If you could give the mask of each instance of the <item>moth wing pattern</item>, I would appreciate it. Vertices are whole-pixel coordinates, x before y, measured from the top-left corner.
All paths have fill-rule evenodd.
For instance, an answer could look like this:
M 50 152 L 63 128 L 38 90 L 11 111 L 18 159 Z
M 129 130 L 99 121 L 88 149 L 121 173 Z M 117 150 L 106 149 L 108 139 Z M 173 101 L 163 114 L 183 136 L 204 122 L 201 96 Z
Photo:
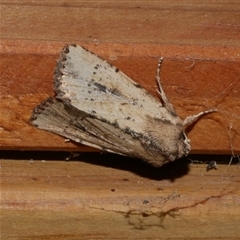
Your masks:
M 77 142 L 93 147 L 120 154 L 140 158 L 155 166 L 160 166 L 166 162 L 174 160 L 188 154 L 190 150 L 190 141 L 186 136 L 183 129 L 183 121 L 176 114 L 171 104 L 165 96 L 160 84 L 160 79 L 157 79 L 160 91 L 160 95 L 163 99 L 163 104 L 155 99 L 152 95 L 115 67 L 99 57 L 78 45 L 66 45 L 61 54 L 55 72 L 55 90 L 56 96 L 45 101 L 34 109 L 30 122 L 34 125 L 41 129 L 53 132 Z M 169 102 L 169 107 L 165 106 Z
M 114 66 L 85 49 L 79 46 L 71 46 L 71 45 L 63 50 L 56 70 L 55 79 L 55 90 L 57 94 L 57 98 L 66 101 L 70 101 L 72 106 L 94 116 L 99 119 L 107 119 L 110 124 L 119 124 L 119 128 L 123 129 L 127 127 L 136 132 L 141 132 L 147 119 L 143 116 L 147 115 L 152 118 L 165 117 L 162 112 L 168 112 L 162 105 L 160 101 L 158 101 L 148 92 Z M 141 116 L 138 116 L 140 111 Z
M 55 133 L 70 139 L 76 142 L 84 144 L 92 147 L 111 152 L 136 157 L 142 156 L 134 151 L 131 154 L 131 149 L 135 149 L 139 142 L 136 138 L 134 141 L 130 135 L 126 133 L 122 133 L 120 129 L 117 129 L 107 123 L 97 119 L 93 118 L 88 114 L 75 108 L 70 105 L 63 102 L 55 98 L 50 98 L 45 101 L 37 108 L 36 107 L 32 117 L 32 124 L 36 125 L 38 128 Z M 119 138 L 126 142 L 128 145 L 126 148 L 126 144 L 119 144 Z

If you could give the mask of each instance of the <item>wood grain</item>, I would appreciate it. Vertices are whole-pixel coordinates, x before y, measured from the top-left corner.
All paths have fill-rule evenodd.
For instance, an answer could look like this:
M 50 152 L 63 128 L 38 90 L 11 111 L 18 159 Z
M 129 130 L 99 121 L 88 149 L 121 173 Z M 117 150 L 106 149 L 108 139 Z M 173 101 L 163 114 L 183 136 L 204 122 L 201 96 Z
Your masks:
M 184 117 L 212 107 L 217 107 L 220 112 L 205 116 L 197 123 L 188 130 L 188 135 L 192 142 L 192 153 L 240 153 L 240 63 L 239 59 L 240 45 L 239 41 L 240 35 L 237 24 L 240 20 L 238 12 L 239 6 L 235 1 L 214 3 L 198 1 L 193 5 L 184 0 L 179 5 L 179 1 L 147 2 L 132 2 L 128 4 L 112 2 L 84 2 L 60 1 L 56 2 L 42 1 L 27 2 L 11 1 L 1 1 L 0 80 L 0 149 L 14 149 L 31 150 L 35 149 L 50 150 L 70 150 L 93 151 L 89 148 L 71 143 L 65 143 L 63 138 L 35 129 L 28 124 L 28 120 L 34 107 L 47 97 L 53 95 L 53 74 L 56 60 L 63 46 L 67 43 L 78 43 L 104 58 L 108 60 L 156 96 L 156 84 L 154 78 L 158 59 L 161 55 L 165 57 L 161 73 L 163 86 L 180 116 Z
M 218 108 L 219 112 L 204 117 L 189 130 L 189 136 L 192 141 L 193 152 L 204 153 L 208 152 L 215 153 L 229 153 L 232 145 L 236 154 L 240 149 L 240 134 L 239 136 L 240 122 L 237 117 L 240 113 L 240 88 L 239 75 L 240 61 L 212 60 L 201 59 L 195 58 L 190 60 L 185 58 L 178 59 L 169 57 L 164 60 L 161 73 L 163 86 L 180 116 L 184 117 L 212 107 Z M 91 149 L 70 143 L 65 143 L 63 138 L 35 129 L 28 124 L 29 118 L 34 107 L 49 96 L 54 95 L 53 90 L 53 74 L 56 59 L 61 48 L 61 44 L 48 44 L 51 53 L 45 52 L 34 54 L 29 52 L 33 51 L 35 44 L 31 47 L 31 43 L 21 42 L 18 47 L 16 42 L 13 48 L 6 40 L 3 48 L 8 49 L 9 52 L 1 55 L 1 108 L 0 119 L 2 131 L 0 141 L 1 149 L 48 149 L 55 150 L 59 149 L 88 151 Z M 157 62 L 157 59 L 148 57 L 143 53 L 144 45 L 135 50 L 136 56 L 121 56 L 111 53 L 110 44 L 102 44 L 96 48 L 88 46 L 91 50 L 101 49 L 106 49 L 103 55 L 101 50 L 99 54 L 107 59 L 111 56 L 117 56 L 117 60 L 111 62 L 135 80 L 152 93 L 156 95 L 156 84 L 154 79 Z M 126 53 L 132 48 L 122 44 L 116 45 L 115 43 L 114 50 Z M 22 53 L 15 54 L 11 53 L 11 47 L 14 51 L 18 48 L 22 48 L 24 44 L 28 46 L 26 54 Z M 157 46 L 154 46 L 152 52 L 156 53 Z M 147 50 L 151 49 L 151 44 Z M 158 45 L 158 50 L 162 47 Z M 56 49 L 54 53 L 52 49 Z M 167 46 L 165 50 L 167 53 Z
M 61 159 L 54 151 L 49 159 L 38 153 L 8 151 L 11 156 L 6 159 L 4 149 L 19 150 L 46 150 L 95 151 L 90 148 L 65 142 L 63 138 L 34 128 L 28 124 L 32 109 L 44 99 L 53 95 L 53 74 L 57 58 L 63 46 L 68 43 L 80 44 L 112 63 L 156 96 L 155 74 L 158 58 L 164 56 L 161 74 L 163 87 L 181 118 L 212 107 L 218 108 L 219 112 L 205 116 L 187 131 L 192 143 L 192 153 L 223 153 L 240 154 L 240 45 L 239 16 L 240 6 L 238 1 L 177 1 L 128 1 L 78 1 L 63 0 L 57 1 L 24 1 L 8 0 L 1 1 L 0 84 L 0 224 L 1 239 L 58 239 L 62 240 L 79 239 L 231 239 L 239 239 L 240 196 L 239 187 L 239 167 L 235 165 L 228 166 L 218 164 L 218 170 L 206 171 L 206 164 L 188 164 L 185 158 L 157 169 L 136 160 L 109 154 L 101 155 L 97 153 L 81 154 L 77 161 L 62 161 L 64 153 L 60 151 Z M 41 155 L 35 161 L 37 154 Z M 239 155 L 234 158 L 239 161 Z M 213 156 L 206 160 L 211 161 Z
M 1 239 L 103 239 L 161 239 L 166 238 L 187 239 L 237 239 L 240 235 L 239 227 L 240 197 L 239 183 L 240 179 L 239 167 L 235 166 L 218 165 L 218 170 L 206 171 L 206 164 L 195 164 L 187 165 L 183 162 L 171 165 L 171 167 L 157 170 L 138 161 L 129 161 L 129 159 L 112 155 L 95 155 L 81 155 L 80 160 L 67 162 L 62 161 L 6 160 L 1 160 L 0 164 L 1 194 L 0 202 L 1 210 Z

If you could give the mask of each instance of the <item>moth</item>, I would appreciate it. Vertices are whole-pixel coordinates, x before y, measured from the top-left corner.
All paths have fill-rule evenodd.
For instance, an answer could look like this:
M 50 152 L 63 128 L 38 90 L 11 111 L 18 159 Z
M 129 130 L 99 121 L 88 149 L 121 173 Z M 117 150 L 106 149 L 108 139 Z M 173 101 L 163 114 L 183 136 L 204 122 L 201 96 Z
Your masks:
M 33 126 L 65 137 L 73 141 L 106 151 L 119 154 L 142 159 L 157 167 L 169 162 L 187 155 L 191 149 L 190 141 L 185 134 L 185 128 L 204 114 L 215 111 L 215 109 L 204 111 L 192 116 L 189 116 L 183 120 L 176 114 L 173 106 L 168 99 L 161 85 L 160 78 L 160 69 L 162 58 L 159 61 L 156 75 L 156 79 L 159 89 L 157 90 L 161 101 L 157 100 L 148 92 L 138 84 L 118 69 L 96 55 L 78 45 L 68 45 L 63 48 L 55 70 L 54 79 L 54 83 L 55 97 L 50 97 L 35 108 L 32 113 L 30 121 Z

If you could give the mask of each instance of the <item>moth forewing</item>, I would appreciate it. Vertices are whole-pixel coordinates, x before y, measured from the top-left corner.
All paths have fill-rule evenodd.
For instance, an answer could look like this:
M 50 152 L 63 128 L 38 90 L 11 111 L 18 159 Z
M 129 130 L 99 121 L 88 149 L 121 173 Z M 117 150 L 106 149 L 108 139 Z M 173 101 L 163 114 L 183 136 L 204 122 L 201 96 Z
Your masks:
M 162 100 L 163 104 L 155 99 L 152 95 L 123 73 L 116 68 L 94 54 L 79 46 L 73 45 L 67 45 L 62 51 L 55 72 L 55 88 L 56 96 L 40 104 L 33 112 L 30 120 L 33 125 L 41 129 L 55 133 L 75 141 L 107 151 L 133 157 L 138 157 L 158 167 L 166 162 L 174 160 L 188 154 L 191 148 L 190 141 L 184 133 L 185 125 L 197 119 L 202 113 L 185 119 L 184 122 L 177 115 L 172 105 L 165 94 L 161 85 L 160 78 L 160 71 L 161 59 L 158 66 L 156 77 L 159 88 L 159 93 Z

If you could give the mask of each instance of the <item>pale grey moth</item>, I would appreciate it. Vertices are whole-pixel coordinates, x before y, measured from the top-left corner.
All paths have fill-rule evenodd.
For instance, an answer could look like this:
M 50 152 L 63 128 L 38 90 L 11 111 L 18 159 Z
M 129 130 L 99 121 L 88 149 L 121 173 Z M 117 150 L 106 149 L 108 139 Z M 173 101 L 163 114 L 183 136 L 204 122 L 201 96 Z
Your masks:
M 204 114 L 216 110 L 210 110 L 202 112 L 196 115 L 190 116 L 183 120 L 177 115 L 172 105 L 163 91 L 160 81 L 160 71 L 161 59 L 160 59 L 157 70 L 156 78 L 159 88 L 158 92 L 162 101 L 158 101 L 148 92 L 118 69 L 96 55 L 77 45 L 66 45 L 62 51 L 55 70 L 55 89 L 56 97 L 48 99 L 35 108 L 32 114 L 30 121 L 35 127 L 55 133 L 77 142 L 106 151 L 142 159 L 157 167 L 188 154 L 191 148 L 190 141 L 187 137 L 184 131 L 187 126 Z

